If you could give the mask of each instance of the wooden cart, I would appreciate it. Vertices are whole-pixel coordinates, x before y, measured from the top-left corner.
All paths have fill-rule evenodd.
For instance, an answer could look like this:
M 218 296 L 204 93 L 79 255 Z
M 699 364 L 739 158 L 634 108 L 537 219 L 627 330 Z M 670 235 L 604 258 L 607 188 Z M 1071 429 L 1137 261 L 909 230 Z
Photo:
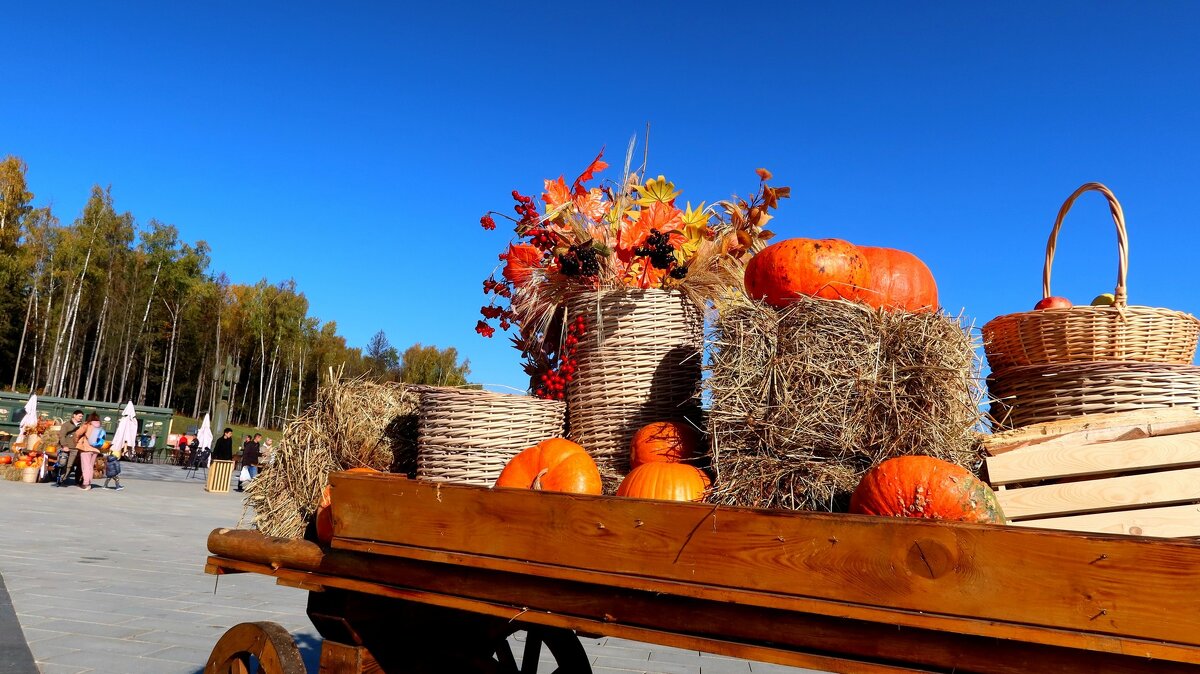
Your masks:
M 552 657 L 560 674 L 589 673 L 590 665 L 576 634 L 603 635 L 835 672 L 1164 673 L 1200 672 L 1200 546 L 1194 542 L 853 516 L 761 510 L 433 484 L 394 476 L 335 473 L 330 479 L 335 494 L 333 547 L 218 529 L 209 538 L 208 573 L 252 572 L 275 576 L 279 584 L 310 590 L 308 613 L 323 639 L 320 672 L 529 672 Z M 246 623 L 232 628 L 215 646 L 205 673 L 244 672 L 252 654 L 265 674 L 292 674 L 305 671 L 289 635 L 272 623 Z M 521 659 L 511 651 L 509 636 L 526 631 Z

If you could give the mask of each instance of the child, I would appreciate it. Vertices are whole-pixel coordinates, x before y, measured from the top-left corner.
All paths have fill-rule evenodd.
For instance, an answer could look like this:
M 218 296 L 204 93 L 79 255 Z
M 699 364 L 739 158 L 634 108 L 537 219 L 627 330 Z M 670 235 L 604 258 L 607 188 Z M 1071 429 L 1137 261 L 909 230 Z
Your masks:
M 116 485 L 115 490 L 120 491 L 123 487 L 120 482 L 119 476 L 121 472 L 121 463 L 118 449 L 113 448 L 111 453 L 106 462 L 104 488 L 108 490 L 110 480 L 115 480 Z

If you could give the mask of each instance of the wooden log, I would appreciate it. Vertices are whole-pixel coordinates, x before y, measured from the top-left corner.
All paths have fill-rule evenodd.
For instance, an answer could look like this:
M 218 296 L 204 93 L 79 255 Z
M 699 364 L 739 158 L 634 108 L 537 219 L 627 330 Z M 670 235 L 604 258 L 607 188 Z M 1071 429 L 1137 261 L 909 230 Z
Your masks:
M 276 568 L 283 567 L 298 569 L 315 569 L 319 567 L 324 554 L 320 546 L 305 540 L 270 537 L 263 535 L 257 531 L 220 528 L 212 531 L 208 538 L 208 549 L 212 554 L 224 557 L 269 565 Z
M 982 437 L 981 444 L 984 451 L 993 457 L 1017 449 L 1049 443 L 1072 445 L 1119 440 L 1124 440 L 1200 431 L 1200 415 L 1192 407 L 1172 407 L 1166 408 L 1081 416 L 1065 420 L 1035 424 L 1025 427 Z
M 538 563 L 537 574 L 567 576 L 577 571 L 598 571 L 646 581 L 712 588 L 737 588 L 763 597 L 820 599 L 869 606 L 1098 634 L 1102 633 L 1200 646 L 1200 544 L 1023 530 L 1016 528 L 768 510 L 433 484 L 367 475 L 336 474 L 335 548 L 353 546 L 379 554 L 410 555 L 425 550 L 449 563 L 463 555 L 521 566 Z
M 986 458 L 988 482 L 993 486 L 1023 482 L 1032 482 L 1069 476 L 1073 477 L 1147 469 L 1200 465 L 1200 433 L 1182 434 L 1068 447 L 1046 444 L 1027 447 L 1022 450 Z
M 998 490 L 996 495 L 1007 517 L 1012 520 L 1133 508 L 1141 506 L 1170 505 L 1200 500 L 1200 468 L 1187 469 L 1014 489 Z

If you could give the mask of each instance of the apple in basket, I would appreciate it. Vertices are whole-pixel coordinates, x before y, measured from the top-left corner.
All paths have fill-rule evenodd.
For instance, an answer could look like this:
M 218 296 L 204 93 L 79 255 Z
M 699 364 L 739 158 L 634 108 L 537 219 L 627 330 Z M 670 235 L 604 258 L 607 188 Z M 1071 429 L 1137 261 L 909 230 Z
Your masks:
M 1063 297 L 1051 296 L 1043 299 L 1036 304 L 1034 308 L 1036 310 L 1040 310 L 1060 308 L 1069 308 L 1073 306 L 1072 302 L 1068 299 Z

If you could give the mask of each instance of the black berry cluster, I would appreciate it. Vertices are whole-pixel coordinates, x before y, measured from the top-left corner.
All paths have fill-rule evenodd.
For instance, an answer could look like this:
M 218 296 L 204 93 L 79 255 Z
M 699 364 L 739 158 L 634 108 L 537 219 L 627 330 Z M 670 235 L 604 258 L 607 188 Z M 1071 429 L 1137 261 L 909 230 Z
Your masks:
M 572 246 L 565 252 L 558 254 L 558 260 L 562 273 L 567 276 L 578 276 L 589 277 L 598 275 L 600 271 L 600 265 L 598 253 L 590 241 Z
M 651 229 L 643 246 L 635 247 L 634 254 L 647 257 L 653 267 L 660 269 L 669 269 L 675 262 L 675 250 L 670 244 L 668 235 L 660 232 L 656 229 Z

